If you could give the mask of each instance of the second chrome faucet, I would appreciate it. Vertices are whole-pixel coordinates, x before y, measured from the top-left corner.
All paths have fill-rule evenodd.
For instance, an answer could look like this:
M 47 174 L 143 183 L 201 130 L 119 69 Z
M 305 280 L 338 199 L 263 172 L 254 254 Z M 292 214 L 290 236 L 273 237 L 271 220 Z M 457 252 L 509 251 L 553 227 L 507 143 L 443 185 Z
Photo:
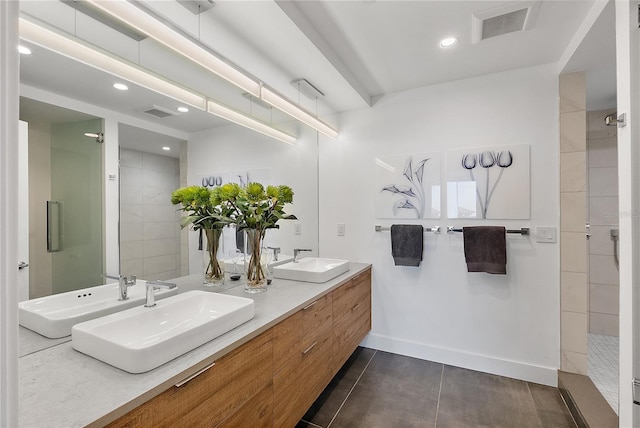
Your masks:
M 292 251 L 294 252 L 293 263 L 298 263 L 298 256 L 300 252 L 310 252 L 313 250 L 311 249 L 303 249 L 297 248 Z

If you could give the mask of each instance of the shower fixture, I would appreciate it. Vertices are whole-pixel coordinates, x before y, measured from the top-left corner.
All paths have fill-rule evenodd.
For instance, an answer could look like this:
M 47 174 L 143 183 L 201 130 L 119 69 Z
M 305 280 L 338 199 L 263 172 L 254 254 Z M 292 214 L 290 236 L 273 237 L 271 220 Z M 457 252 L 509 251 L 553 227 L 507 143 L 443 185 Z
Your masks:
M 616 126 L 619 128 L 626 126 L 626 117 L 624 113 L 617 115 L 617 112 L 615 112 L 605 116 L 604 120 L 606 126 Z
M 98 143 L 103 143 L 104 141 L 104 134 L 101 132 L 96 133 L 90 132 L 85 132 L 84 135 L 91 138 L 95 138 L 95 141 Z

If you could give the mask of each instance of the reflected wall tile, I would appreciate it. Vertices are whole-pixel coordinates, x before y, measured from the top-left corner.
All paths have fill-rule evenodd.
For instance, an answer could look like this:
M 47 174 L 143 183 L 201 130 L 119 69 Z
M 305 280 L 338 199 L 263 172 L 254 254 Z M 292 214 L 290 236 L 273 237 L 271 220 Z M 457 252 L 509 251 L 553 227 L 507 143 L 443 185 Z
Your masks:
M 120 242 L 135 241 L 143 241 L 143 223 L 124 223 L 120 222 Z
M 143 200 L 142 187 L 140 186 L 135 186 L 121 185 L 119 199 L 120 197 L 120 205 L 141 205 Z
M 615 285 L 619 285 L 619 272 L 615 265 L 614 256 L 598 255 L 589 255 L 589 282 L 592 283 Z
M 617 138 L 603 138 L 601 139 L 588 139 L 588 167 L 618 167 Z
M 143 239 L 148 240 L 155 239 L 172 238 L 176 238 L 176 228 L 179 229 L 179 225 L 176 225 L 175 222 L 157 222 L 155 223 L 144 223 L 143 228 Z
M 611 237 L 611 229 L 618 227 L 616 226 L 604 226 L 592 225 L 590 228 L 590 232 L 591 236 L 588 242 L 589 248 L 589 254 L 608 255 L 613 256 L 615 244 Z
M 563 371 L 585 375 L 587 375 L 587 353 L 578 353 L 565 350 L 562 350 L 561 355 L 561 367 Z
M 560 149 L 561 153 L 566 152 L 572 152 L 585 151 L 587 146 L 586 121 L 586 112 L 582 111 L 578 111 L 574 112 L 560 114 Z
M 143 153 L 143 160 L 142 158 L 143 169 L 148 170 L 153 170 L 162 171 L 166 173 L 175 173 L 178 169 L 179 160 L 176 158 L 154 154 L 148 153 Z
M 589 200 L 589 213 L 591 225 L 617 225 L 619 222 L 619 204 L 618 197 L 591 197 Z
M 178 221 L 179 217 L 174 206 L 164 206 L 144 205 L 142 208 L 142 217 L 145 222 L 165 222 Z
M 564 350 L 581 353 L 587 353 L 587 339 L 588 323 L 587 314 L 583 313 L 577 313 L 565 311 L 561 311 L 561 337 L 562 349 Z
M 586 313 L 588 308 L 588 293 L 587 274 L 585 273 L 567 272 L 561 272 L 561 310 L 582 313 Z
M 584 232 L 580 233 L 576 232 L 561 232 L 561 267 L 562 271 L 571 272 L 587 272 L 587 253 L 586 236 Z
M 172 255 L 167 255 L 151 257 L 146 257 L 144 260 L 144 273 L 145 277 L 154 273 L 161 272 L 165 272 L 169 270 L 175 271 L 175 255 L 171 254 Z
M 165 238 L 167 239 L 162 239 L 144 240 L 144 257 L 152 257 L 156 256 L 165 255 L 176 254 L 176 240 L 171 238 Z
M 615 315 L 619 315 L 619 286 L 613 285 L 595 284 L 591 283 L 590 286 L 589 304 L 591 312 L 595 312 L 603 314 Z
M 619 336 L 619 316 L 617 315 L 602 314 L 596 313 L 590 313 L 590 317 L 589 324 L 591 333 L 607 335 L 614 336 Z
M 571 112 L 575 111 L 586 110 L 586 96 L 585 75 L 582 71 L 573 73 L 561 74 L 559 77 L 560 112 L 561 113 Z
M 143 170 L 143 186 L 156 188 L 167 189 L 173 191 L 179 187 L 179 175 L 177 171 L 172 173 L 166 173 L 162 171 L 150 170 Z
M 135 275 L 139 278 L 144 278 L 144 266 L 143 259 L 126 259 L 121 261 L 121 274 L 128 276 Z
M 607 167 L 605 168 L 589 168 L 589 197 L 608 196 L 618 196 L 618 167 Z
M 150 272 L 144 275 L 149 280 L 164 280 L 164 281 L 176 278 L 180 276 L 175 270 L 171 270 L 167 271 L 155 272 Z
M 123 148 L 120 148 L 120 152 L 119 159 L 121 168 L 123 166 L 136 168 L 141 169 L 142 167 L 142 161 L 143 153 L 139 151 L 132 150 Z
M 605 125 L 605 118 L 607 115 L 615 113 L 617 111 L 614 109 L 608 109 L 604 110 L 590 111 L 589 110 L 587 118 L 587 127 L 588 131 L 602 131 L 610 129 L 612 127 Z
M 120 178 L 120 185 L 137 186 L 142 186 L 143 182 L 142 175 L 142 169 L 123 166 L 120 166 L 119 170 Z
M 173 191 L 172 189 L 165 189 L 149 187 L 142 187 L 142 200 L 145 205 L 158 205 L 173 206 L 175 211 L 176 208 L 178 207 L 171 204 L 171 195 Z
M 144 245 L 144 241 L 122 241 L 120 244 L 120 258 L 122 261 L 132 259 L 140 259 L 144 257 L 144 250 L 143 252 Z
M 574 152 L 572 153 L 561 153 L 560 158 L 561 162 L 560 181 L 561 192 L 579 192 L 587 190 L 586 183 L 586 152 Z
M 587 219 L 587 213 L 586 192 L 563 192 L 561 195 L 561 230 L 567 232 L 584 232 Z
M 131 205 L 122 205 L 120 208 L 120 223 L 129 223 L 142 222 L 143 218 L 143 214 L 141 206 Z

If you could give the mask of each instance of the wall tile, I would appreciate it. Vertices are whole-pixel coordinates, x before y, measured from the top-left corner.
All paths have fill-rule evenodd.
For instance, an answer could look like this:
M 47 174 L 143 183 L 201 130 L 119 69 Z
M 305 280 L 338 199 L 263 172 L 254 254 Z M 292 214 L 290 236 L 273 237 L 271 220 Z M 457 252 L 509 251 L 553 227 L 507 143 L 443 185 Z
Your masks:
M 142 169 L 129 167 L 125 166 L 120 166 L 119 172 L 120 176 L 120 185 L 137 186 L 142 186 L 143 183 L 142 178 Z
M 587 339 L 588 323 L 587 315 L 583 313 L 578 313 L 563 311 L 561 311 L 561 337 L 562 349 L 564 350 L 581 353 L 587 353 Z
M 140 279 L 144 278 L 144 266 L 143 259 L 127 259 L 121 261 L 121 274 L 128 276 L 132 275 L 136 275 Z
M 619 285 L 619 272 L 615 265 L 614 258 L 613 256 L 599 255 L 589 255 L 589 282 L 593 283 L 615 285 Z
M 589 199 L 589 213 L 591 225 L 617 225 L 619 222 L 618 210 L 619 206 L 618 201 L 618 197 L 593 197 Z
M 588 131 L 603 131 L 608 130 L 616 127 L 610 127 L 605 124 L 605 117 L 610 114 L 617 112 L 615 109 L 607 109 L 605 110 L 589 111 L 587 114 L 587 127 Z
M 618 167 L 617 141 L 616 138 L 603 138 L 601 139 L 588 139 L 588 167 Z
M 145 276 L 160 272 L 165 272 L 169 270 L 175 271 L 175 255 L 171 254 L 172 255 L 167 255 L 151 257 L 146 257 L 144 260 L 144 274 Z
M 561 231 L 584 232 L 587 219 L 587 213 L 586 192 L 563 192 L 561 195 Z
M 145 275 L 148 280 L 168 280 L 176 278 L 183 275 L 181 275 L 175 270 L 168 270 L 170 271 L 156 272 L 151 272 Z
M 179 214 L 173 206 L 148 205 L 144 205 L 141 210 L 142 212 L 142 217 L 144 222 L 169 222 L 173 221 L 175 222 L 179 221 Z
M 166 173 L 176 173 L 178 169 L 179 160 L 177 158 L 171 157 L 148 153 L 143 153 L 142 163 L 143 169 L 148 170 L 153 170 L 162 171 Z
M 136 168 L 141 169 L 142 167 L 142 152 L 137 151 L 128 149 L 120 148 L 120 154 L 119 158 L 121 167 L 124 166 Z
M 585 151 L 587 146 L 586 115 L 586 111 L 578 111 L 574 112 L 560 114 L 560 152 L 570 152 Z
M 119 197 L 120 201 L 120 205 L 141 205 L 143 200 L 143 194 L 141 186 L 136 186 L 120 185 L 120 193 Z
M 143 215 L 141 205 L 121 205 L 120 210 L 120 223 L 128 223 L 143 222 Z
M 570 112 L 575 111 L 586 110 L 586 101 L 585 74 L 582 72 L 562 74 L 559 77 L 560 109 L 560 113 Z
M 579 353 L 563 350 L 562 349 L 561 356 L 561 367 L 563 371 L 580 374 L 587 375 L 587 353 Z
M 145 205 L 161 205 L 170 206 L 174 207 L 174 210 L 178 208 L 178 206 L 173 206 L 171 203 L 171 195 L 174 189 L 164 189 L 148 187 L 142 187 L 142 200 Z
M 152 257 L 156 256 L 165 255 L 176 254 L 176 239 L 172 238 L 163 239 L 144 240 L 144 251 L 143 253 L 144 257 Z
M 173 191 L 179 187 L 179 174 L 175 172 L 167 174 L 162 171 L 148 170 L 143 170 L 143 186 L 148 187 L 166 189 Z
M 132 259 L 140 259 L 144 257 L 144 250 L 143 252 L 144 242 L 142 241 L 124 241 L 120 243 L 120 258 L 122 261 Z
M 588 294 L 587 273 L 561 272 L 561 310 L 582 313 L 586 313 L 588 309 Z
M 143 241 L 143 223 L 124 223 L 120 222 L 120 242 L 137 241 Z
M 595 284 L 591 283 L 589 289 L 589 301 L 590 311 L 604 314 L 615 315 L 619 315 L 619 286 L 611 285 Z
M 560 184 L 561 192 L 578 192 L 587 190 L 586 183 L 586 152 L 574 152 L 572 153 L 561 153 L 560 158 Z
M 175 238 L 177 234 L 176 229 L 177 227 L 179 230 L 179 225 L 177 225 L 173 222 L 157 222 L 153 223 L 143 223 L 143 240 L 161 239 L 170 238 Z
M 586 237 L 585 233 L 571 232 L 561 232 L 561 270 L 567 272 L 587 272 L 587 252 Z
M 591 333 L 608 335 L 613 336 L 619 336 L 619 316 L 615 315 L 611 315 L 595 313 L 590 313 L 590 320 L 589 324 Z
M 591 236 L 588 242 L 589 254 L 596 254 L 613 256 L 614 250 L 614 242 L 611 237 L 610 230 L 618 226 L 592 226 L 590 228 L 590 232 Z
M 589 197 L 606 196 L 618 196 L 618 167 L 604 167 L 602 168 L 588 168 L 589 178 L 588 180 L 589 184 Z

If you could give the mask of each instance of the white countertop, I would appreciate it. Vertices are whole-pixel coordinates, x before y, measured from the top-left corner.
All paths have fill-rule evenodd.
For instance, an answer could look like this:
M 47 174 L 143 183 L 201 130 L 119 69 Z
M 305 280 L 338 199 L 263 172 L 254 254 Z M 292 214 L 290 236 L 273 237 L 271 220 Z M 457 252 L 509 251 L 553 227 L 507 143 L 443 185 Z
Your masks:
M 69 340 L 64 341 L 47 339 L 20 327 L 20 352 L 22 356 L 19 360 L 19 427 L 80 427 L 88 425 L 102 426 L 114 420 L 246 342 L 319 297 L 331 291 L 353 276 L 369 268 L 369 264 L 351 262 L 349 271 L 325 283 L 320 284 L 274 279 L 267 292 L 258 294 L 243 293 L 243 283 L 222 293 L 250 298 L 255 301 L 255 316 L 252 320 L 221 336 L 149 372 L 140 374 L 130 374 L 73 350 Z M 170 281 L 177 283 L 180 292 L 203 288 L 201 276 L 193 275 Z

